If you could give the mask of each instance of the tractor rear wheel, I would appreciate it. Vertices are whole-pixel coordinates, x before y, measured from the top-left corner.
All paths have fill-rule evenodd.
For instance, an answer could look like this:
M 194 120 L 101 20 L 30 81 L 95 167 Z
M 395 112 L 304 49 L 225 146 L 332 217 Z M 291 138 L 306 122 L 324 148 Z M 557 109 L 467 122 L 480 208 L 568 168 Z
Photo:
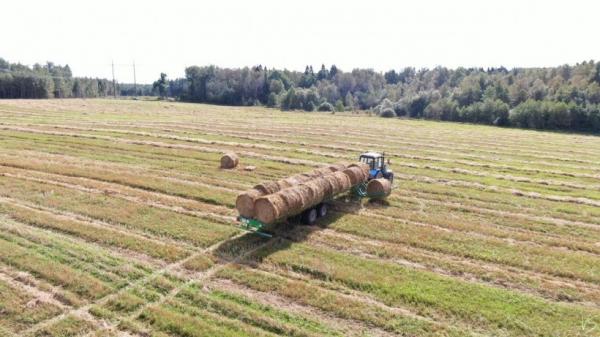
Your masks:
M 318 216 L 318 213 L 316 209 L 315 208 L 311 208 L 311 209 L 304 211 L 303 215 L 302 213 L 302 221 L 308 225 L 312 225 L 311 226 L 315 224 Z
M 387 177 L 386 178 L 392 185 L 393 183 L 394 176 L 393 178 L 393 173 L 389 173 Z

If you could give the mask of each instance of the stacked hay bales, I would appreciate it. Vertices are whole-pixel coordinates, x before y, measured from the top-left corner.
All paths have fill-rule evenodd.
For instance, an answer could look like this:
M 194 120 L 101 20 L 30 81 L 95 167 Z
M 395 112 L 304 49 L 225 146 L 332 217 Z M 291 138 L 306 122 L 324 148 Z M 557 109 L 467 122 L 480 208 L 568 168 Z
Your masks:
M 388 198 L 386 197 L 390 194 L 392 187 L 392 185 L 390 181 L 384 178 L 379 178 L 381 179 L 374 179 L 370 181 L 367 185 L 367 194 L 374 194 L 379 193 L 386 192 L 386 194 L 379 197 L 373 198 L 371 199 L 381 199 Z
M 234 153 L 228 153 L 221 157 L 221 167 L 227 169 L 235 168 L 239 163 L 239 159 L 237 155 Z
M 272 223 L 278 218 L 310 207 L 322 201 L 324 197 L 336 194 L 345 191 L 351 186 L 350 179 L 345 173 L 339 171 L 323 176 L 319 177 L 296 186 L 284 189 L 272 194 L 264 196 L 258 199 L 255 204 L 255 218 L 261 222 L 266 223 Z
M 273 194 L 285 189 L 293 187 L 324 176 L 329 175 L 335 172 L 333 168 L 337 170 L 350 166 L 350 163 L 342 162 L 326 167 L 316 169 L 303 173 L 294 175 L 287 178 L 276 181 L 267 181 L 257 185 L 238 196 L 236 200 L 236 207 L 240 214 L 245 217 L 251 218 L 255 217 L 255 204 L 259 198 Z M 333 189 L 328 184 L 324 191 L 330 194 Z M 322 194 L 320 198 L 324 198 Z
M 369 177 L 370 173 L 370 169 L 371 170 L 369 165 L 363 162 L 357 162 L 359 163 L 354 163 L 349 165 L 348 168 L 357 167 L 361 169 L 365 178 L 365 180 Z

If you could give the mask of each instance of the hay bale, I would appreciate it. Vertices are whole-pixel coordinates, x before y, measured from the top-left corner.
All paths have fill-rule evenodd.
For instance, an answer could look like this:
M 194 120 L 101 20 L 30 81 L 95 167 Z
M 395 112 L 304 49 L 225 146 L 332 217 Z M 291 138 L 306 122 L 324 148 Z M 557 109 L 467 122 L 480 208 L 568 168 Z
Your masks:
M 370 173 L 371 170 L 369 165 L 363 162 L 357 162 L 359 163 L 354 163 L 350 164 L 348 168 L 354 167 L 358 167 L 362 170 L 366 180 L 369 177 Z
M 221 167 L 226 169 L 230 169 L 235 167 L 239 164 L 239 160 L 238 156 L 234 153 L 228 153 L 221 157 Z
M 279 193 L 267 195 L 262 197 L 257 200 L 255 206 L 255 218 L 261 222 L 267 224 L 272 223 L 281 215 L 280 211 L 285 209 L 286 204 L 282 197 Z
M 331 173 L 331 170 L 327 167 L 323 168 L 320 168 L 309 171 L 301 174 L 302 176 L 307 177 L 312 179 L 320 177 L 327 175 Z
M 336 163 L 328 167 L 328 169 L 332 172 L 342 171 L 348 168 L 351 164 L 348 162 L 338 162 L 340 163 Z
M 376 193 L 387 192 L 388 194 L 384 196 L 373 198 L 371 199 L 383 199 L 388 197 L 392 187 L 391 182 L 384 178 L 379 178 L 381 179 L 374 179 L 370 181 L 367 185 L 367 194 L 372 194 Z
M 307 193 L 308 197 L 310 200 L 310 204 L 312 204 L 323 199 L 325 195 L 323 189 L 319 183 L 313 180 L 304 183 L 300 185 L 306 188 L 308 192 Z
M 251 218 L 255 216 L 255 204 L 257 200 L 261 197 L 265 195 L 262 192 L 255 189 L 251 189 L 247 191 L 238 195 L 236 201 L 236 207 L 238 211 L 242 216 Z
M 307 196 L 302 194 L 301 190 L 296 187 L 288 189 L 278 192 L 281 196 L 281 197 L 285 204 L 284 208 L 279 210 L 279 215 L 283 215 L 291 212 L 299 210 L 307 206 L 308 200 Z
M 368 176 L 365 176 L 364 172 L 361 167 L 356 166 L 352 166 L 343 171 L 343 172 L 346 176 L 347 175 L 352 185 L 359 184 L 363 182 L 367 179 Z
M 263 195 L 267 195 L 275 193 L 279 191 L 279 186 L 276 182 L 272 181 L 266 181 L 253 187 L 253 189 L 260 191 Z
M 340 193 L 349 189 L 351 185 L 352 185 L 349 177 L 342 171 L 337 171 L 339 172 L 334 172 L 331 176 L 336 182 L 336 189 L 332 192 L 335 194 Z

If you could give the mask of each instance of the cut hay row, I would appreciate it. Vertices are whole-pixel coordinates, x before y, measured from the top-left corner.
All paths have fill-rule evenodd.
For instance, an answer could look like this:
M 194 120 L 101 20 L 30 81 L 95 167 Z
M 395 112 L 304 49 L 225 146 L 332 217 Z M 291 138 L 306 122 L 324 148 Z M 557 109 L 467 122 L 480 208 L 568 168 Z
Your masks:
M 534 192 L 528 192 L 516 189 L 512 189 L 495 186 L 489 186 L 474 182 L 469 182 L 456 180 L 434 179 L 424 176 L 407 175 L 399 174 L 395 174 L 395 178 L 412 181 L 417 180 L 421 182 L 432 184 L 442 184 L 452 186 L 462 186 L 479 189 L 497 192 L 507 192 L 515 196 L 524 197 L 535 199 L 543 199 L 551 201 L 573 203 L 596 207 L 600 207 L 600 201 L 592 200 L 588 198 L 578 197 L 545 195 Z
M 163 259 L 167 261 L 175 261 L 190 254 L 181 243 L 176 246 L 171 243 L 144 236 L 128 231 L 120 230 L 100 221 L 91 219 L 84 219 L 80 216 L 63 212 L 52 211 L 45 209 L 40 209 L 36 206 L 0 196 L 0 208 L 4 214 L 11 217 L 15 221 L 31 226 L 55 230 L 69 235 L 74 238 L 80 238 L 87 241 L 97 243 L 109 247 L 125 249 L 121 254 L 128 255 L 127 251 L 141 253 L 153 259 L 145 259 L 154 264 L 161 264 L 155 259 Z M 138 253 L 135 259 L 142 260 Z
M 35 203 L 48 207 L 70 212 L 101 220 L 117 226 L 145 231 L 161 236 L 203 247 L 208 246 L 232 235 L 238 231 L 223 220 L 213 219 L 208 219 L 156 208 L 140 203 L 131 202 L 124 199 L 108 198 L 102 193 L 95 194 L 82 191 L 74 194 L 71 188 L 5 177 L 0 182 L 0 190 L 4 189 L 11 192 L 5 194 L 12 198 Z M 91 203 L 95 207 L 88 207 Z
M 435 147 L 453 149 L 453 147 L 446 145 L 449 140 L 440 140 L 440 133 L 436 131 L 429 132 L 424 128 L 413 134 L 407 133 L 393 133 L 393 136 L 380 132 L 383 143 L 389 142 L 391 143 L 405 145 L 415 144 L 421 147 Z M 471 146 L 459 150 L 469 151 L 473 151 L 474 144 L 477 151 L 483 151 L 491 153 L 496 153 L 482 148 L 510 148 L 518 152 L 524 153 L 541 154 L 542 156 L 549 157 L 545 152 L 540 151 L 538 146 L 523 144 L 522 140 L 517 141 L 511 136 L 505 137 L 509 142 L 502 142 L 500 137 L 495 137 L 493 142 L 482 139 L 476 140 L 469 138 L 462 139 L 459 143 L 469 144 Z M 342 128 L 338 132 L 334 132 L 335 128 L 327 129 L 323 129 L 313 128 L 309 131 L 291 127 L 269 127 L 270 134 L 276 134 L 276 129 L 284 133 L 282 134 L 299 134 L 311 136 L 313 138 L 329 137 L 333 134 L 342 134 L 353 138 L 364 139 L 371 139 L 373 130 L 371 128 L 368 133 L 351 131 L 351 128 L 346 129 Z M 242 132 L 248 129 L 247 125 L 220 123 L 221 127 L 234 131 L 230 128 L 238 128 Z M 561 151 L 570 156 L 577 154 L 589 155 L 589 152 L 579 151 L 575 151 L 569 148 Z M 209 129 L 215 124 L 209 123 L 203 123 Z M 457 144 L 457 139 L 452 139 L 453 144 Z M 560 153 L 560 148 L 554 148 Z M 553 157 L 560 161 L 560 157 Z M 178 125 L 170 123 L 166 125 Z M 203 129 L 197 129 L 199 133 Z M 322 132 L 314 132 L 319 129 Z M 519 149 L 523 148 L 530 152 Z M 565 143 L 565 148 L 569 145 Z
M 438 321 L 452 320 L 457 316 L 461 316 L 470 311 L 475 311 L 460 320 L 471 327 L 479 327 L 482 322 L 479 318 L 483 315 L 485 319 L 486 330 L 493 329 L 505 319 L 506 310 L 526 311 L 530 313 L 524 321 L 536 331 L 546 329 L 550 333 L 554 328 L 546 326 L 549 313 L 542 310 L 550 305 L 556 311 L 552 314 L 555 320 L 561 320 L 567 317 L 578 317 L 582 311 L 592 315 L 598 308 L 581 306 L 575 307 L 559 303 L 551 303 L 538 299 L 531 299 L 529 294 L 525 295 L 501 288 L 469 282 L 379 260 L 371 260 L 360 256 L 343 254 L 338 251 L 319 247 L 306 242 L 290 245 L 285 242 L 279 242 L 287 249 L 266 248 L 267 252 L 256 252 L 259 256 L 268 256 L 262 259 L 261 267 L 267 268 L 271 265 L 284 273 L 292 270 L 308 275 L 313 279 L 327 283 L 341 284 L 350 289 L 372 295 L 374 299 L 395 307 L 405 307 L 413 311 L 427 308 L 428 315 Z M 580 327 L 571 318 L 568 330 L 575 331 Z M 480 305 L 476 308 L 471 306 L 471 298 L 477 298 Z M 516 300 L 507 304 L 506 296 L 510 296 Z M 406 280 L 406 275 L 410 275 L 411 281 Z M 521 331 L 514 326 L 515 331 Z M 303 256 L 298 260 L 296 256 Z M 441 292 L 445 296 L 438 296 Z M 392 284 L 389 279 L 395 280 Z
M 215 275 L 219 278 L 232 281 L 244 287 L 250 288 L 254 291 L 273 293 L 304 305 L 314 306 L 322 310 L 334 313 L 337 317 L 348 318 L 375 326 L 391 333 L 407 333 L 422 334 L 426 331 L 437 331 L 442 334 L 452 332 L 454 328 L 437 323 L 431 323 L 425 319 L 421 319 L 415 314 L 406 315 L 395 311 L 391 307 L 379 305 L 373 302 L 360 299 L 337 292 L 323 289 L 312 285 L 308 283 L 284 278 L 261 271 L 247 268 L 237 265 L 233 265 L 222 269 Z
M 355 152 L 362 152 L 364 148 L 381 147 L 383 144 L 361 144 L 362 148 L 351 148 L 318 144 L 314 147 L 334 149 Z M 345 156 L 332 153 L 323 153 L 313 150 L 296 149 L 295 152 L 306 153 L 316 155 L 322 155 L 333 158 L 346 158 Z M 165 135 L 145 133 L 133 133 L 143 136 L 165 138 L 192 141 L 188 139 L 198 139 L 196 138 L 189 138 Z M 80 128 L 61 126 L 59 127 L 63 128 L 81 130 L 95 131 L 104 130 L 102 129 Z M 569 176 L 580 175 L 577 173 L 568 173 L 557 171 L 553 172 L 547 172 L 550 173 Z M 494 159 L 492 158 L 483 156 L 476 156 L 465 154 L 467 156 L 479 159 Z M 108 131 L 130 134 L 131 132 L 124 130 L 109 130 Z M 435 151 L 433 153 L 440 154 L 451 155 L 454 153 Z M 599 163 L 593 162 L 588 162 L 598 168 Z M 220 144 L 212 141 L 206 141 L 202 143 Z M 400 154 L 390 152 L 390 155 L 397 157 Z M 410 151 L 412 147 L 404 147 L 404 151 Z M 596 178 L 600 175 L 588 175 L 588 177 Z M 552 159 L 552 157 L 544 156 L 544 159 Z M 222 143 L 226 145 L 234 146 L 236 144 L 225 144 L 226 142 Z M 558 158 L 557 160 L 565 161 L 565 158 Z M 422 148 L 417 150 L 422 154 Z M 292 143 L 285 141 L 287 145 Z M 510 159 L 507 161 L 514 161 L 514 159 Z M 384 147 L 382 149 L 386 150 L 388 148 Z M 301 145 L 307 143 L 298 143 Z M 271 149 L 277 149 L 275 146 Z M 454 148 L 455 152 L 458 149 Z M 594 169 L 593 168 L 586 168 L 588 169 Z
M 430 143 L 415 143 L 413 138 L 405 138 L 403 143 L 398 139 L 394 139 L 393 144 L 402 146 L 404 152 L 409 152 L 422 153 L 424 148 L 441 148 L 453 150 L 455 152 L 439 151 L 429 151 L 432 153 L 452 156 L 456 155 L 457 151 L 463 151 L 462 155 L 476 159 L 491 160 L 498 160 L 498 155 L 508 155 L 509 153 L 487 150 L 477 149 L 477 151 L 490 154 L 494 156 L 474 155 L 466 152 L 474 152 L 473 145 L 470 143 L 468 147 L 462 148 L 456 146 L 439 145 L 433 145 Z M 340 142 L 348 145 L 342 146 L 318 143 L 310 144 L 305 142 L 276 139 L 269 139 L 245 136 L 248 132 L 235 133 L 236 138 L 264 142 L 270 142 L 293 145 L 307 146 L 352 152 L 361 152 L 367 148 L 380 148 L 387 151 L 394 151 L 385 143 L 368 143 L 352 141 L 353 142 Z M 594 166 L 589 167 L 573 166 L 562 164 L 554 164 L 539 162 L 540 166 L 548 164 L 559 167 L 568 167 L 578 169 L 600 170 L 597 162 L 588 162 Z M 324 153 L 314 150 L 309 150 L 297 149 L 294 151 L 305 153 L 321 155 L 333 158 L 342 158 L 343 156 L 333 153 Z M 190 132 L 188 134 L 217 135 L 231 137 L 233 132 L 223 133 L 217 133 L 195 128 L 196 133 Z M 520 160 L 514 158 L 514 144 L 511 144 L 511 152 L 512 156 L 504 159 L 509 162 L 517 162 L 527 164 L 537 164 L 535 162 Z M 544 154 L 543 159 L 553 159 L 562 162 L 566 160 L 562 157 L 552 157 Z M 160 129 L 161 131 L 174 132 L 183 132 L 175 129 Z M 351 144 L 359 147 L 351 148 L 347 146 Z M 571 155 L 572 151 L 567 151 Z M 527 154 L 522 154 L 530 157 Z
M 7 151 L 4 153 L 0 154 L 0 163 L 14 167 L 18 167 L 38 170 L 42 166 L 60 167 L 66 170 L 70 168 L 81 170 L 78 172 L 93 171 L 100 171 L 103 175 L 118 174 L 118 175 L 135 173 L 138 176 L 150 179 L 165 179 L 190 184 L 195 184 L 199 186 L 204 186 L 225 191 L 238 191 L 246 189 L 248 184 L 243 181 L 235 181 L 235 176 L 228 179 L 222 179 L 209 176 L 205 174 L 194 174 L 183 172 L 173 172 L 153 165 L 144 166 L 121 163 L 117 162 L 92 160 L 75 156 L 70 156 L 59 154 L 51 154 L 35 151 L 24 150 L 14 151 Z M 196 166 L 203 169 L 214 169 L 213 162 L 205 162 Z M 22 160 L 22 156 L 27 156 L 27 161 Z
M 22 273 L 18 279 L 9 276 L 5 271 L 0 269 L 0 282 L 1 282 L 20 292 L 22 292 L 28 295 L 32 298 L 25 306 L 25 308 L 33 308 L 41 305 L 46 304 L 56 307 L 61 310 L 69 310 L 71 307 L 59 301 L 55 298 L 53 293 L 43 291 L 35 287 L 35 279 L 26 273 Z M 18 282 L 19 278 L 23 280 L 28 279 L 27 283 Z
M 339 233 L 333 230 L 327 229 L 310 231 L 309 242 L 320 245 L 325 245 L 332 249 L 343 251 L 351 255 L 362 256 L 378 259 L 382 259 L 430 271 L 451 277 L 457 277 L 472 282 L 488 283 L 493 286 L 497 286 L 527 294 L 536 293 L 538 296 L 559 302 L 578 302 L 582 305 L 592 305 L 600 301 L 600 286 L 590 283 L 558 277 L 554 277 L 525 270 L 513 270 L 502 265 L 463 258 L 458 258 L 445 254 L 421 249 L 414 247 L 387 243 L 382 241 L 366 239 L 362 237 L 344 233 Z
M 74 189 L 86 188 L 88 192 L 110 196 L 115 195 L 122 197 L 127 200 L 161 208 L 168 207 L 177 213 L 191 211 L 200 217 L 206 218 L 207 217 L 220 218 L 227 221 L 231 219 L 235 214 L 227 207 L 202 203 L 189 199 L 151 191 L 145 189 L 127 186 L 116 183 L 101 181 L 80 176 L 74 177 L 67 175 L 48 173 L 3 166 L 0 162 L 0 175 L 16 178 L 28 179 L 32 181 L 57 185 Z
M 466 233 L 423 223 L 370 213 L 358 215 L 347 214 L 328 226 L 337 231 L 398 244 L 403 244 L 460 257 L 465 257 L 477 260 L 502 264 L 516 268 L 533 271 L 550 275 L 582 280 L 593 283 L 599 283 L 600 279 L 594 272 L 600 262 L 600 258 L 596 255 L 580 252 L 557 249 L 524 243 L 520 243 L 515 240 L 503 239 L 471 232 Z M 361 225 L 361 221 L 368 221 L 369 226 Z M 527 260 L 523 260 L 523 256 L 528 256 Z
M 217 149 L 213 148 L 187 145 L 152 141 L 137 140 L 106 136 L 102 136 L 83 134 L 57 132 L 15 127 L 2 126 L 0 126 L 0 130 L 6 130 L 17 131 L 48 135 L 79 138 L 95 139 L 128 144 L 143 145 L 174 149 L 179 149 L 199 151 L 209 153 L 222 153 L 223 149 Z M 324 164 L 308 160 L 298 159 L 291 159 L 286 157 L 267 155 L 254 152 L 244 151 L 235 151 L 240 155 L 254 158 L 258 158 L 271 161 L 297 165 L 312 166 L 319 166 Z

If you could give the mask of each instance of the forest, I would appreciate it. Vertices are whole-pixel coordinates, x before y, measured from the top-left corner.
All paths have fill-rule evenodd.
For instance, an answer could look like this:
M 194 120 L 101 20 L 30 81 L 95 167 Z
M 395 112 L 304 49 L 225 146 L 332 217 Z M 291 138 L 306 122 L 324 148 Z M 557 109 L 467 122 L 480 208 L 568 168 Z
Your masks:
M 153 84 L 137 85 L 136 91 L 133 84 L 116 84 L 116 95 L 129 96 L 160 95 L 187 102 L 227 105 L 262 105 L 283 110 L 326 111 L 334 112 L 367 110 L 369 114 L 385 117 L 402 117 L 537 129 L 600 132 L 600 64 L 591 60 L 571 65 L 543 68 L 463 68 L 451 69 L 439 66 L 433 69 L 408 67 L 383 73 L 368 69 L 355 69 L 346 72 L 334 66 L 316 68 L 307 65 L 304 72 L 273 69 L 261 65 L 234 69 L 214 66 L 192 66 L 185 68 L 185 77 L 168 80 L 165 73 Z M 59 66 L 49 62 L 31 67 L 9 63 L 0 57 L 0 98 L 87 98 L 112 96 L 114 92 L 111 80 L 73 77 L 69 66 Z
M 151 85 L 140 85 L 116 83 L 106 79 L 82 77 L 73 77 L 71 69 L 68 65 L 63 66 L 48 62 L 44 65 L 36 64 L 31 67 L 17 63 L 11 63 L 0 57 L 0 99 L 37 99 L 60 98 L 93 98 L 113 96 L 116 88 L 117 96 L 135 96 L 156 95 Z

